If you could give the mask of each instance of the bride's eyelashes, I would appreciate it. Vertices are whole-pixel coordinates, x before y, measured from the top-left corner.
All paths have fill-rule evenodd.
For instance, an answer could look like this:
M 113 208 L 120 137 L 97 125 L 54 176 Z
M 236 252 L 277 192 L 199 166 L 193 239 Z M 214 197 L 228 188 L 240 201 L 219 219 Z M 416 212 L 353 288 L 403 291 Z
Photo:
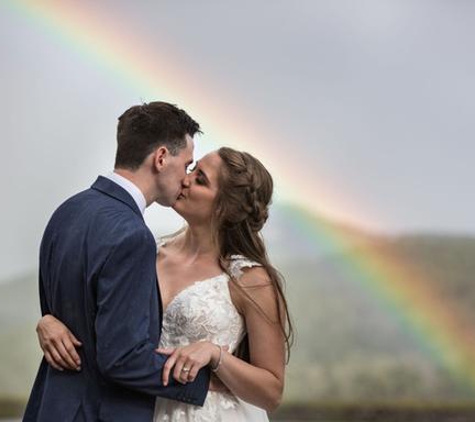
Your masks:
M 198 168 L 198 162 L 199 164 L 198 160 L 193 166 L 188 166 L 187 170 L 187 174 L 189 175 L 193 173 L 197 172 L 195 179 L 196 184 L 205 186 L 209 184 L 209 180 L 207 176 L 202 170 Z
M 208 184 L 208 180 L 206 176 L 199 168 L 197 174 L 195 178 L 195 182 L 199 185 L 206 185 Z M 188 169 L 186 173 L 190 174 L 194 173 L 197 169 L 197 162 L 193 167 Z
M 202 169 L 198 169 L 196 180 L 197 183 L 201 185 L 206 185 L 206 186 L 210 185 L 210 182 L 208 177 L 205 172 Z

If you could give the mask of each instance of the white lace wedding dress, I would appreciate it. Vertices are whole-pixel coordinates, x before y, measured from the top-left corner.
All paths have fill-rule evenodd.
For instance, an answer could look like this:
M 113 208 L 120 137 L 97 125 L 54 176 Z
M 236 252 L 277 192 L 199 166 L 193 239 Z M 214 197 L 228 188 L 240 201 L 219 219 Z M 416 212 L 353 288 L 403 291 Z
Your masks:
M 233 352 L 245 334 L 244 321 L 232 303 L 228 284 L 230 278 L 224 273 L 215 277 L 198 281 L 181 291 L 170 303 L 164 311 L 162 333 L 159 347 L 171 347 L 182 346 L 204 340 L 223 345 L 229 345 L 229 352 Z M 266 411 L 243 401 L 231 394 L 214 392 L 209 391 L 203 407 L 197 406 L 157 397 L 153 422 L 267 422 Z M 231 262 L 231 274 L 238 279 L 242 274 L 242 269 L 260 265 L 241 256 L 234 255 Z M 159 241 L 158 248 L 163 245 L 165 241 Z

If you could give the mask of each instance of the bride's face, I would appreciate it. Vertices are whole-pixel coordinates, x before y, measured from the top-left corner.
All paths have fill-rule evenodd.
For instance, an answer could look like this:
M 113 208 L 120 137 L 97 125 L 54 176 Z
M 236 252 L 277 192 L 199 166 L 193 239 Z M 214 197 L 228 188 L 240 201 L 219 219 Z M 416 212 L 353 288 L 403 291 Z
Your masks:
M 213 208 L 213 203 L 218 191 L 218 176 L 223 162 L 217 152 L 211 152 L 197 161 L 196 165 L 188 175 L 183 185 L 184 186 L 173 208 L 179 214 L 190 224 L 197 224 L 208 223 L 211 219 Z

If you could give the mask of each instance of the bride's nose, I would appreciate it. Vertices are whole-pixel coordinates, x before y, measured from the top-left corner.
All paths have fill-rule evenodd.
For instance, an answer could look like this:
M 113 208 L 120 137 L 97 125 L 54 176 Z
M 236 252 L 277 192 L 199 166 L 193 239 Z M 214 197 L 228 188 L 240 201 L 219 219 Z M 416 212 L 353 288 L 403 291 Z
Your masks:
M 190 185 L 190 175 L 186 175 L 182 182 L 182 186 L 185 188 L 188 188 Z

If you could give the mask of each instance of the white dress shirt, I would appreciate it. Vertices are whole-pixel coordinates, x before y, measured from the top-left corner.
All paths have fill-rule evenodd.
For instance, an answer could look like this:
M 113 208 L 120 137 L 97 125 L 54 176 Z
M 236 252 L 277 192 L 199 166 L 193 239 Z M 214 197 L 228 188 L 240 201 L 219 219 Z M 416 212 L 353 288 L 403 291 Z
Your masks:
M 105 177 L 111 180 L 120 186 L 124 189 L 131 195 L 138 207 L 143 215 L 146 207 L 146 200 L 141 190 L 132 182 L 126 178 L 114 172 L 110 172 L 110 173 L 104 176 Z

